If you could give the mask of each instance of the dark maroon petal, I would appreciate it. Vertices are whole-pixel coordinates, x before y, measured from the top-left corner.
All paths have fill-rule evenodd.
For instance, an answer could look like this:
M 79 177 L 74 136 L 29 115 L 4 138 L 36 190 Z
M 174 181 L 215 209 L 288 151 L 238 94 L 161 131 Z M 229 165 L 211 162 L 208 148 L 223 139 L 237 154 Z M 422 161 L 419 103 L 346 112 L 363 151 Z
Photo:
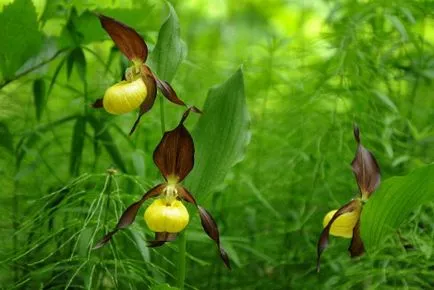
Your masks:
M 349 249 L 348 249 L 350 253 L 351 257 L 355 257 L 360 256 L 364 253 L 364 245 L 360 235 L 360 220 L 359 220 L 353 230 L 353 235 Z
M 103 246 L 110 241 L 112 237 L 118 230 L 119 229 L 116 229 L 106 234 L 93 248 L 93 250 L 97 249 Z
M 178 193 L 182 199 L 196 206 L 197 208 L 197 204 L 195 199 L 188 190 L 186 190 L 183 186 L 179 185 L 177 187 Z
M 101 98 L 97 99 L 92 105 L 92 108 L 97 108 L 95 109 L 99 108 L 102 108 L 103 106 L 103 98 Z
M 165 132 L 160 142 L 156 148 L 153 155 L 154 162 L 166 180 L 169 178 L 176 178 L 177 182 L 181 182 L 188 174 L 192 169 L 194 165 L 194 145 L 193 140 L 188 130 L 184 127 L 183 123 L 188 116 L 189 112 L 194 110 L 193 108 L 189 108 L 184 114 L 178 126 L 172 131 Z
M 360 192 L 362 196 L 368 198 L 376 189 L 380 183 L 381 176 L 380 175 L 380 169 L 376 160 L 372 153 L 367 150 L 360 142 L 360 134 L 359 129 L 356 125 L 354 128 L 354 133 L 355 139 L 358 145 L 355 157 L 351 163 L 352 167 Z
M 142 69 L 141 73 L 142 75 L 142 79 L 145 84 L 147 88 L 147 96 L 143 102 L 140 106 L 140 108 L 138 116 L 129 134 L 130 135 L 135 131 L 138 125 L 143 114 L 144 114 L 150 110 L 155 102 L 157 90 L 155 77 L 154 76 L 150 70 L 146 65 L 142 65 Z
M 161 232 L 156 232 L 155 235 L 155 239 L 151 241 L 147 241 L 147 246 L 150 247 L 159 247 L 163 245 L 167 242 L 170 242 L 175 240 L 177 236 L 177 233 Z
M 181 99 L 179 99 L 176 93 L 169 83 L 163 80 L 158 80 L 160 79 L 156 78 L 158 88 L 159 88 L 162 93 L 167 99 L 173 103 L 183 106 L 187 106 L 186 105 Z
M 105 29 L 117 46 L 127 58 L 131 60 L 138 59 L 145 63 L 148 53 L 148 49 L 144 41 L 140 35 L 136 31 L 130 27 L 124 24 L 119 22 L 114 19 L 103 15 L 98 15 L 102 26 Z
M 319 273 L 320 267 L 320 258 L 322 253 L 326 248 L 328 246 L 329 234 L 330 229 L 333 223 L 337 218 L 343 214 L 351 212 L 357 209 L 360 205 L 358 200 L 353 200 L 338 209 L 329 222 L 323 230 L 318 241 L 317 248 L 317 270 Z
M 198 206 L 201 222 L 203 228 L 209 237 L 213 240 L 214 240 L 219 250 L 220 256 L 227 268 L 231 269 L 230 261 L 228 256 L 225 250 L 221 247 L 219 235 L 219 231 L 216 223 L 214 219 L 209 212 L 204 209 L 203 207 L 199 206 Z
M 95 246 L 94 249 L 100 248 L 110 241 L 113 235 L 117 233 L 119 229 L 122 229 L 127 227 L 134 222 L 135 218 L 137 215 L 139 209 L 145 200 L 150 199 L 148 198 L 154 197 L 160 194 L 162 190 L 166 185 L 164 184 L 159 184 L 144 194 L 140 200 L 136 202 L 131 205 L 124 211 L 117 224 L 114 230 L 105 235 Z

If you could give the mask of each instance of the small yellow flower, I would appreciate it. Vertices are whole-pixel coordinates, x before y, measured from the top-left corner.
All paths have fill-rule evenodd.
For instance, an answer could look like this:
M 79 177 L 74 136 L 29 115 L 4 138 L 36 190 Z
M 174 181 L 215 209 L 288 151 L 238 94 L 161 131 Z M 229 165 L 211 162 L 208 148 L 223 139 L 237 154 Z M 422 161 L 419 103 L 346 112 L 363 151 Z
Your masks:
M 189 214 L 185 206 L 179 200 L 175 200 L 168 202 L 163 199 L 157 199 L 145 210 L 144 218 L 148 226 L 152 231 L 156 232 L 160 232 L 177 233 L 182 231 L 187 225 L 189 221 Z
M 321 255 L 328 245 L 329 235 L 352 239 L 348 249 L 352 257 L 356 257 L 362 255 L 365 251 L 363 242 L 360 233 L 360 218 L 364 202 L 366 202 L 379 185 L 381 178 L 379 166 L 373 154 L 369 151 L 361 144 L 359 127 L 354 126 L 354 135 L 357 146 L 356 154 L 351 164 L 354 175 L 359 189 L 359 193 L 358 197 L 352 200 L 338 209 L 327 213 L 323 220 L 323 229 L 319 238 L 317 246 L 317 270 L 319 273 L 320 267 L 320 261 Z
M 106 90 L 103 100 L 103 106 L 106 111 L 112 114 L 118 115 L 130 112 L 140 107 L 147 95 L 147 89 L 141 77 L 133 81 L 122 81 L 112 86 Z

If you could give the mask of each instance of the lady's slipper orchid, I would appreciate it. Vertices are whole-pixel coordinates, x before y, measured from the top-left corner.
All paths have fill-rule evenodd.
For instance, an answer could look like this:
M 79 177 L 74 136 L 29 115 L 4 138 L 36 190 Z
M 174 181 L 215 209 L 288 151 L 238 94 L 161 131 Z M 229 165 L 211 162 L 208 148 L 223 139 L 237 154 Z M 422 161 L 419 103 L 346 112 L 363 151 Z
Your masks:
M 155 239 L 147 242 L 149 247 L 157 247 L 175 239 L 178 233 L 184 229 L 188 223 L 189 219 L 188 211 L 182 203 L 184 201 L 191 203 L 198 209 L 202 226 L 209 237 L 215 241 L 219 250 L 221 258 L 227 267 L 230 268 L 229 258 L 227 254 L 220 244 L 220 240 L 218 228 L 215 221 L 209 212 L 197 204 L 195 199 L 181 183 L 192 169 L 194 165 L 194 145 L 193 140 L 190 134 L 183 124 L 190 111 L 197 111 L 195 107 L 191 107 L 184 114 L 178 126 L 173 130 L 165 133 L 162 139 L 156 148 L 153 154 L 154 162 L 159 169 L 165 180 L 165 182 L 154 187 L 144 194 L 142 198 L 128 207 L 121 216 L 114 230 L 106 234 L 103 238 L 94 248 L 101 247 L 110 241 L 113 235 L 121 229 L 128 227 L 134 221 L 139 209 L 146 199 L 159 196 L 146 210 L 144 216 L 146 222 L 149 228 L 156 233 Z
M 130 136 L 134 132 L 140 120 L 142 115 L 151 109 L 156 97 L 157 87 L 161 92 L 169 101 L 179 105 L 186 106 L 186 104 L 180 99 L 168 82 L 158 79 L 156 76 L 145 63 L 148 55 L 148 49 L 146 43 L 134 29 L 109 17 L 102 15 L 98 15 L 102 26 L 113 40 L 121 52 L 132 62 L 132 66 L 127 69 L 125 75 L 126 80 L 119 83 L 107 89 L 103 98 L 94 102 L 93 107 L 98 108 L 104 107 L 106 111 L 112 114 L 121 114 L 128 113 L 140 107 L 139 114 L 130 132 Z
M 380 184 L 380 169 L 376 160 L 372 153 L 361 145 L 359 127 L 354 127 L 354 134 L 357 144 L 357 149 L 355 157 L 351 164 L 359 189 L 359 196 L 337 210 L 330 211 L 325 217 L 323 222 L 324 228 L 320 236 L 317 247 L 317 272 L 320 268 L 320 256 L 327 246 L 329 235 L 338 236 L 351 239 L 349 250 L 351 257 L 361 256 L 364 252 L 364 246 L 360 236 L 360 217 L 363 205 Z

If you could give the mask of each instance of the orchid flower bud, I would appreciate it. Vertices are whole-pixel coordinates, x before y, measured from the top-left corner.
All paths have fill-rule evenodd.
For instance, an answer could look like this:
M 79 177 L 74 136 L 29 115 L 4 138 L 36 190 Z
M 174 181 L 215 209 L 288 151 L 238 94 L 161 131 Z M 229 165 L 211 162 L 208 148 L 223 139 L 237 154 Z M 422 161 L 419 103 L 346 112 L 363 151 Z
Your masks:
M 177 233 L 183 230 L 187 225 L 189 221 L 189 214 L 185 206 L 178 200 L 167 201 L 166 199 L 157 199 L 145 210 L 144 218 L 148 226 L 152 231 L 156 232 L 160 232 Z
M 140 77 L 135 80 L 131 81 L 122 81 L 112 86 L 106 90 L 103 100 L 103 106 L 106 111 L 112 114 L 118 115 L 130 112 L 138 108 L 142 104 L 145 99 L 147 95 L 147 87 L 143 81 Z

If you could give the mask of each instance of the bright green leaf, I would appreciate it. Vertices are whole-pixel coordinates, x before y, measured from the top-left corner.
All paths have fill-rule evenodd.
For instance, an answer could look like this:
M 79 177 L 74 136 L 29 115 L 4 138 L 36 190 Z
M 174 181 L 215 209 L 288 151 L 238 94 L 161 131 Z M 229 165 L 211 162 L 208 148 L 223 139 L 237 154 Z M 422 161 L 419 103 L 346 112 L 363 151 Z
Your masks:
M 186 47 L 180 37 L 180 29 L 178 16 L 171 4 L 168 4 L 169 8 L 169 15 L 159 31 L 158 40 L 150 56 L 150 61 L 152 69 L 160 79 L 171 82 L 180 64 L 186 56 Z
M 361 219 L 361 234 L 367 251 L 371 251 L 378 247 L 385 237 L 399 227 L 402 222 L 414 211 L 420 206 L 430 201 L 434 201 L 434 163 L 416 170 L 406 176 L 398 177 L 393 177 L 385 181 L 369 200 L 363 209 Z
M 38 53 L 42 43 L 42 34 L 38 28 L 37 15 L 33 4 L 31 0 L 17 0 L 6 6 L 0 16 L 0 69 L 1 71 L 0 76 L 5 79 L 12 77 L 15 73 L 29 58 Z
M 244 91 L 244 82 L 241 68 L 224 83 L 210 90 L 203 109 L 203 113 L 192 133 L 195 144 L 195 165 L 193 170 L 187 180 L 187 186 L 193 194 L 208 194 L 216 190 L 222 184 L 227 173 L 234 165 L 242 160 L 248 143 L 250 139 L 249 123 L 249 118 Z

